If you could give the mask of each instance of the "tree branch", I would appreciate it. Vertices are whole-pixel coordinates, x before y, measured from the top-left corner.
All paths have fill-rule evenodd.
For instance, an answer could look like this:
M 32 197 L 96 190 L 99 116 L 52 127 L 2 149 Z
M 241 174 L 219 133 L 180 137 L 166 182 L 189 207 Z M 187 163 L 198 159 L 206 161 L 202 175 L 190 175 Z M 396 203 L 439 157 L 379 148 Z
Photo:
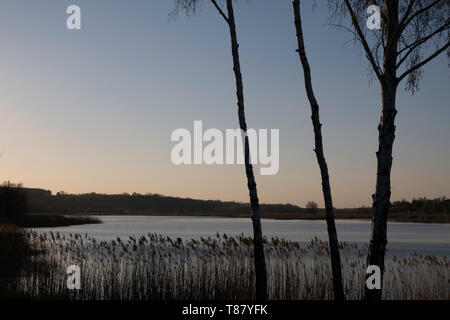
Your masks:
M 450 45 L 450 41 L 448 41 L 444 46 L 439 49 L 434 53 L 427 58 L 423 60 L 406 71 L 398 78 L 398 82 L 399 82 L 405 77 L 412 72 L 418 69 L 436 57 L 441 53 L 445 51 Z
M 346 31 L 352 34 L 354 34 L 352 35 L 356 38 L 359 36 L 356 33 L 356 32 L 349 28 L 343 25 L 330 23 L 324 24 L 327 26 L 338 28 L 344 29 Z
M 393 39 L 394 40 L 390 43 L 389 44 L 389 50 L 392 46 L 392 43 L 397 43 L 397 41 L 396 41 L 399 36 L 401 36 L 403 31 L 406 26 L 405 22 L 408 18 L 411 11 L 415 2 L 415 0 L 411 0 L 405 13 L 403 17 L 400 22 L 399 21 L 398 27 L 394 34 Z
M 351 16 L 352 22 L 354 26 L 362 44 L 368 58 L 370 62 L 371 63 L 375 73 L 380 82 L 384 81 L 383 80 L 382 73 L 375 60 L 373 56 L 369 46 L 359 25 L 358 21 L 349 1 L 350 0 L 345 0 L 345 3 L 349 12 Z
M 409 16 L 411 12 L 413 6 L 415 2 L 415 0 L 411 0 L 405 13 L 399 24 L 400 29 L 399 30 L 401 29 L 406 20 Z
M 225 20 L 228 24 L 229 22 L 229 18 L 227 16 L 220 7 L 216 1 L 217 0 L 210 0 L 212 4 L 213 4 L 220 14 Z
M 397 65 L 398 68 L 414 50 L 415 48 L 429 40 L 434 36 L 446 30 L 450 27 L 450 18 L 448 19 L 447 19 L 446 23 L 431 33 L 429 35 L 417 40 L 413 43 L 409 44 L 410 45 L 405 44 L 405 47 L 398 52 L 400 54 L 405 50 L 409 49 L 409 50 L 400 60 Z
M 400 25 L 399 32 L 401 33 L 409 24 L 414 18 L 421 14 L 430 9 L 443 0 L 437 0 L 417 11 L 413 14 L 410 17 L 406 22 L 403 22 L 403 25 Z

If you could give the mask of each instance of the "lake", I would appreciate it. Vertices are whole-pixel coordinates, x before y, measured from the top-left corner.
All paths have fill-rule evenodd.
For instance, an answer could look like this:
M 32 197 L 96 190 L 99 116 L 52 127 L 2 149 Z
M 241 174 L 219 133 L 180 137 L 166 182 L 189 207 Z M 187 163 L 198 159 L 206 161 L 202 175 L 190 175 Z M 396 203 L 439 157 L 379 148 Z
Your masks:
M 217 232 L 221 234 L 234 235 L 242 234 L 252 236 L 252 224 L 250 218 L 189 217 L 159 216 L 97 216 L 104 223 L 53 228 L 40 228 L 35 230 L 39 232 L 80 233 L 92 236 L 98 240 L 126 239 L 130 236 L 140 236 L 150 233 L 156 233 L 173 238 L 192 239 L 197 239 L 201 237 L 215 236 Z M 388 227 L 388 254 L 403 255 L 409 255 L 414 252 L 425 255 L 444 256 L 450 256 L 450 224 L 430 224 L 389 222 Z M 303 243 L 310 241 L 314 236 L 327 241 L 326 222 L 321 220 L 278 220 L 262 219 L 263 234 L 268 237 L 278 237 Z M 339 241 L 343 241 L 363 243 L 368 243 L 370 236 L 370 221 L 356 220 L 336 220 Z

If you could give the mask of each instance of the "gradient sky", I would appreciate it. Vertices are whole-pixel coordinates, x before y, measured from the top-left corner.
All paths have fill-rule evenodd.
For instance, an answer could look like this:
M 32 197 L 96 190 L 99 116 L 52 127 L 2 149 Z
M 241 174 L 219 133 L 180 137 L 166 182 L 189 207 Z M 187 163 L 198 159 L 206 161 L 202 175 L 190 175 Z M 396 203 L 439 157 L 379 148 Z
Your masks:
M 228 31 L 225 24 L 207 1 L 196 16 L 191 18 L 180 15 L 176 21 L 169 21 L 168 15 L 174 2 L 165 0 L 42 0 L 38 1 L 2 0 L 0 4 L 0 153 L 0 180 L 21 182 L 28 187 L 42 187 L 53 191 L 114 193 L 127 192 L 155 193 L 194 198 L 248 201 L 244 167 L 239 165 L 191 166 L 174 166 L 169 157 L 174 143 L 170 141 L 170 133 L 177 128 L 193 129 L 193 120 L 202 120 L 204 128 L 238 128 L 236 100 Z M 319 171 L 313 151 L 313 132 L 296 45 L 291 1 L 242 1 L 236 8 L 238 32 L 246 102 L 247 123 L 250 128 L 280 128 L 280 170 L 276 176 L 262 176 L 255 170 L 260 200 L 266 203 L 292 203 L 304 206 L 309 199 L 323 205 Z M 314 11 L 309 4 L 303 6 L 304 33 L 317 98 L 321 107 L 326 157 L 329 165 L 334 202 L 336 207 L 369 205 L 375 185 L 377 138 L 380 104 L 379 84 L 368 79 L 368 65 L 359 48 L 351 44 L 343 45 L 351 36 L 325 25 L 328 15 L 326 8 L 320 5 Z M 395 142 L 392 178 L 392 199 L 450 195 L 450 108 L 449 71 L 444 54 L 426 66 L 420 92 L 412 96 L 400 87 L 398 95 L 397 137 Z M 82 13 L 82 30 L 72 32 L 66 28 L 66 7 L 71 4 L 80 5 Z

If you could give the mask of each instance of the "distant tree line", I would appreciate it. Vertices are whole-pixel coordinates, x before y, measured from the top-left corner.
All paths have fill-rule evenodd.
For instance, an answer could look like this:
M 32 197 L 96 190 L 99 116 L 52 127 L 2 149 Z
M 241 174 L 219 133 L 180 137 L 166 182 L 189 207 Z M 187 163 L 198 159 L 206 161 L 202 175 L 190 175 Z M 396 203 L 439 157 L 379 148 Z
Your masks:
M 391 212 L 400 212 L 423 213 L 450 213 L 450 200 L 445 197 L 441 197 L 434 199 L 427 199 L 425 196 L 424 198 L 414 199 L 410 202 L 405 200 L 397 201 L 393 202 L 391 208 Z
M 450 213 L 450 200 L 445 197 L 440 197 L 433 199 L 428 199 L 425 197 L 420 198 L 414 199 L 410 202 L 404 199 L 400 201 L 394 201 L 392 204 L 391 202 L 389 211 L 393 213 L 426 213 L 430 214 L 437 213 Z M 362 207 L 360 208 L 346 208 L 336 209 L 337 213 L 344 212 L 351 213 L 349 212 L 367 213 L 372 212 L 372 207 Z
M 157 194 L 141 194 L 137 193 L 129 194 L 125 193 L 121 194 L 100 194 L 96 193 L 78 194 L 68 194 L 64 192 L 59 192 L 54 196 L 50 191 L 39 189 L 26 189 L 29 201 L 30 211 L 36 213 L 149 213 L 169 213 L 192 214 L 199 213 L 206 214 L 251 213 L 251 208 L 249 203 L 232 202 L 225 202 L 217 200 L 200 200 L 188 198 L 182 198 L 165 196 Z M 306 209 L 290 204 L 261 204 L 261 213 L 304 213 Z
M 59 192 L 54 195 L 50 191 L 41 189 L 25 189 L 28 199 L 29 211 L 35 213 L 110 213 L 114 214 L 125 213 L 147 213 L 212 214 L 244 214 L 251 213 L 250 203 L 218 201 L 220 200 L 203 200 L 165 196 L 157 194 L 141 194 L 137 193 L 107 194 L 90 193 L 82 194 L 70 194 L 63 192 Z M 412 213 L 450 213 L 450 200 L 443 197 L 434 199 L 420 198 L 409 202 L 405 200 L 397 201 L 391 204 L 391 212 Z M 306 208 L 290 204 L 261 204 L 261 213 L 324 213 L 324 208 L 318 208 L 316 202 L 308 201 Z M 372 209 L 368 206 L 358 208 L 346 208 L 336 209 L 336 213 L 370 213 Z

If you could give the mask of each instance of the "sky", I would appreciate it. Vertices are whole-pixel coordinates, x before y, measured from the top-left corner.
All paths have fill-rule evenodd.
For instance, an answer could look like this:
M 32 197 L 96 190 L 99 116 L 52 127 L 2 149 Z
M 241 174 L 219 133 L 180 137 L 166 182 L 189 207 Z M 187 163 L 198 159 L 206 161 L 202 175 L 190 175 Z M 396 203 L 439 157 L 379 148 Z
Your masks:
M 194 120 L 202 120 L 204 128 L 238 128 L 234 77 L 228 30 L 223 20 L 206 0 L 195 17 L 181 15 L 175 20 L 169 18 L 174 1 L 160 0 L 42 0 L 38 1 L 2 0 L 0 4 L 0 181 L 22 182 L 26 186 L 73 193 L 95 192 L 102 193 L 140 192 L 204 199 L 215 199 L 248 202 L 248 195 L 244 167 L 240 165 L 173 165 L 170 153 L 175 143 L 170 140 L 171 133 L 179 127 L 193 131 Z M 298 59 L 291 1 L 242 1 L 235 7 L 248 128 L 280 129 L 280 168 L 276 175 L 262 176 L 255 170 L 260 201 L 264 203 L 291 203 L 304 206 L 310 199 L 323 206 L 319 169 L 313 150 L 314 141 L 309 106 L 303 85 L 303 73 Z M 380 113 L 380 92 L 378 83 L 370 80 L 367 62 L 358 46 L 348 43 L 351 36 L 328 26 L 328 10 L 321 2 L 315 10 L 306 0 L 302 10 L 306 49 L 312 70 L 313 85 L 320 107 L 325 153 L 329 168 L 334 204 L 338 208 L 370 205 L 375 186 L 376 172 L 377 129 Z M 420 91 L 413 96 L 400 86 L 397 98 L 397 127 L 392 173 L 392 199 L 450 196 L 450 107 L 449 73 L 447 57 L 443 55 L 426 65 Z M 74 3 L 81 8 L 81 30 L 68 30 L 66 8 Z

